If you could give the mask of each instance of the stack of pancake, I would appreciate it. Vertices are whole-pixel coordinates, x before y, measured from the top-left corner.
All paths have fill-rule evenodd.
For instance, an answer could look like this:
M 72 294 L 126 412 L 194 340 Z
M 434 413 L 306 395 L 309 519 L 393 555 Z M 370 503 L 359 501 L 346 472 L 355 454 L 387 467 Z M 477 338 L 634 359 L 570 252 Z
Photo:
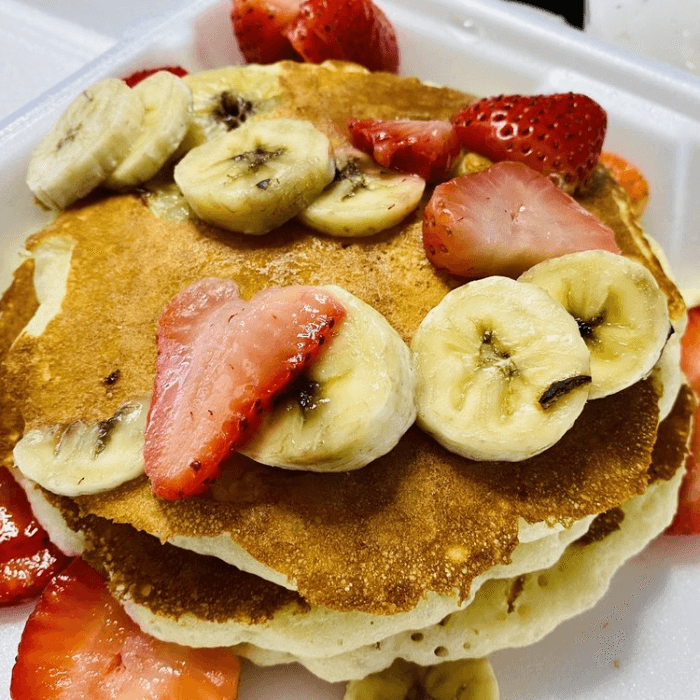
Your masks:
M 577 422 L 558 444 L 541 454 L 519 463 L 477 463 L 450 453 L 414 425 L 391 452 L 358 471 L 343 473 L 295 472 L 269 467 L 234 454 L 207 494 L 172 503 L 155 498 L 144 475 L 106 491 L 69 497 L 49 491 L 17 472 L 43 525 L 60 546 L 78 553 L 109 578 L 110 590 L 143 629 L 158 637 L 193 646 L 227 646 L 263 665 L 298 661 L 319 676 L 332 681 L 365 677 L 401 658 L 427 665 L 531 643 L 602 597 L 615 571 L 671 521 L 676 505 L 694 401 L 675 362 L 660 362 L 659 370 L 621 393 L 589 402 Z M 26 243 L 31 256 L 18 271 L 1 307 L 3 458 L 10 463 L 12 443 L 29 430 L 109 422 L 125 403 L 148 396 L 153 385 L 156 325 L 161 311 L 180 290 L 203 277 L 234 279 L 247 299 L 266 287 L 294 284 L 338 284 L 381 312 L 407 343 L 425 315 L 459 281 L 433 269 L 422 251 L 420 209 L 396 227 L 362 240 L 323 237 L 292 221 L 262 238 L 216 230 L 189 215 L 165 174 L 136 193 L 96 195 L 69 209 Z M 472 98 L 462 93 L 387 74 L 372 74 L 345 64 L 305 65 L 285 62 L 264 73 L 265 90 L 252 89 L 245 67 L 190 78 L 196 105 L 211 105 L 223 89 L 241 96 L 250 118 L 284 116 L 311 120 L 338 145 L 349 116 L 445 120 Z M 670 318 L 680 332 L 686 315 L 682 300 L 630 211 L 628 198 L 602 166 L 581 203 L 614 230 L 620 250 L 649 267 L 668 299 Z

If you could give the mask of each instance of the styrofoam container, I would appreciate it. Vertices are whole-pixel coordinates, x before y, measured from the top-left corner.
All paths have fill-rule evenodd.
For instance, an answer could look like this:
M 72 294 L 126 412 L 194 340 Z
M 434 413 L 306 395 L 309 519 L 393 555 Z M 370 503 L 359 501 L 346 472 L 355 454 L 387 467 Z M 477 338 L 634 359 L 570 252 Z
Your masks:
M 549 16 L 496 0 L 399 0 L 380 2 L 398 30 L 401 53 L 401 72 L 477 94 L 583 91 L 601 103 L 608 113 L 609 127 L 605 148 L 622 154 L 641 168 L 651 182 L 652 198 L 644 219 L 645 227 L 665 248 L 681 287 L 700 287 L 700 82 L 688 74 L 595 41 Z M 700 601 L 695 595 L 700 589 L 700 538 L 661 536 L 617 574 L 607 595 L 594 609 L 566 623 L 531 648 L 501 651 L 492 657 L 503 699 L 536 700 L 627 700 L 700 697 Z M 2 253 L 0 287 L 6 287 L 24 239 L 50 219 L 35 203 L 24 182 L 28 154 L 60 113 L 83 88 L 108 75 L 122 76 L 142 67 L 179 63 L 192 71 L 241 61 L 229 26 L 229 1 L 196 0 L 175 5 L 170 12 L 136 28 L 112 49 L 26 107 L 17 119 L 0 121 L 0 224 Z M 240 699 L 330 700 L 342 698 L 343 684 L 327 685 L 296 666 L 261 669 L 245 666 Z M 9 675 L 23 623 L 32 606 L 0 611 L 0 698 L 9 698 Z

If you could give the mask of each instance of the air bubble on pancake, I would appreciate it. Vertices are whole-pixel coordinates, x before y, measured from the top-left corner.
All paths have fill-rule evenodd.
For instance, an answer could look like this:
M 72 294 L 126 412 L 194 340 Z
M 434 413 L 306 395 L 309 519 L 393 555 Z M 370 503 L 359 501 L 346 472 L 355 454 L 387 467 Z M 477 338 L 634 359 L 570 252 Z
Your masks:
M 24 329 L 24 333 L 36 337 L 41 335 L 50 321 L 60 312 L 61 306 L 67 290 L 67 282 L 72 257 L 73 243 L 69 238 L 61 236 L 55 236 L 44 240 L 34 249 L 33 254 L 35 264 L 34 283 L 35 291 L 39 304 L 37 311 Z

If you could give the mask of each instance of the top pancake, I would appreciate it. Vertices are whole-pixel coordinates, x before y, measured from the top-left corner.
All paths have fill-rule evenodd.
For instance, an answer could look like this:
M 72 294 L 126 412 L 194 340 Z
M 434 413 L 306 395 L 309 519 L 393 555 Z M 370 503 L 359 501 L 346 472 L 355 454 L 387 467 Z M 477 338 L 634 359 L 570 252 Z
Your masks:
M 209 495 L 169 504 L 153 497 L 146 479 L 139 479 L 109 493 L 75 499 L 84 512 L 127 523 L 161 537 L 211 537 L 226 533 L 263 564 L 287 576 L 308 602 L 339 610 L 385 614 L 412 609 L 429 590 L 466 599 L 473 577 L 505 561 L 517 543 L 518 522 L 566 522 L 610 509 L 645 490 L 658 421 L 657 397 L 650 382 L 642 382 L 617 395 L 589 403 L 574 427 L 553 449 L 516 465 L 474 463 L 448 453 L 418 429 L 413 427 L 390 454 L 357 472 L 342 474 L 297 473 L 256 465 L 242 458 L 235 460 Z M 123 402 L 150 393 L 154 372 L 156 324 L 161 311 L 176 293 L 198 279 L 212 276 L 234 279 L 246 298 L 271 285 L 338 284 L 381 311 L 407 342 L 425 315 L 458 281 L 435 271 L 423 254 L 419 211 L 396 228 L 368 239 L 341 240 L 320 236 L 293 222 L 259 239 L 226 233 L 195 221 L 170 221 L 154 217 L 142 197 L 124 195 L 91 200 L 73 208 L 28 242 L 30 249 L 52 236 L 65 236 L 73 242 L 72 262 L 62 309 L 39 338 L 23 335 L 14 343 L 6 362 L 6 387 L 20 407 L 28 428 L 109 419 Z M 349 115 L 447 119 L 470 98 L 455 91 L 424 86 L 415 80 L 334 67 L 282 64 L 279 70 L 280 99 L 275 115 L 312 119 L 337 140 Z M 600 168 L 584 204 L 614 229 L 620 249 L 646 263 L 667 293 L 672 319 L 683 315 L 682 300 L 652 254 L 627 209 L 628 201 L 606 171 Z

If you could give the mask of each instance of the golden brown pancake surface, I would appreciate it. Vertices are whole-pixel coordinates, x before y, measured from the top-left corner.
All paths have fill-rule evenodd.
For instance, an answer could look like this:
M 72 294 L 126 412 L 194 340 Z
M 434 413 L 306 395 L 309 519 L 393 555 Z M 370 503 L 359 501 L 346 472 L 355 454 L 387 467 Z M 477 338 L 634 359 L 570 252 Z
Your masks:
M 564 523 L 613 508 L 646 488 L 658 421 L 657 396 L 650 382 L 642 382 L 617 395 L 590 402 L 572 430 L 550 450 L 522 463 L 474 463 L 447 452 L 417 428 L 411 429 L 391 453 L 357 472 L 342 474 L 297 473 L 236 460 L 209 495 L 173 504 L 155 499 L 145 478 L 106 493 L 76 499 L 83 512 L 126 523 L 164 538 L 177 535 L 198 537 L 228 534 L 257 560 L 294 580 L 306 601 L 341 611 L 358 610 L 385 615 L 414 608 L 428 591 L 467 597 L 473 577 L 508 559 L 517 542 L 518 521 Z M 233 278 L 246 298 L 269 286 L 296 284 L 338 284 L 381 311 L 407 342 L 427 312 L 458 282 L 434 270 L 423 254 L 419 211 L 395 228 L 365 240 L 323 238 L 293 222 L 259 239 L 227 233 L 194 221 L 174 222 L 155 218 L 139 196 L 127 195 L 97 198 L 71 209 L 28 243 L 30 248 L 49 236 L 68 236 L 74 245 L 68 288 L 61 312 L 38 339 L 24 335 L 15 344 L 7 359 L 7 386 L 29 427 L 108 419 L 123 402 L 148 393 L 153 385 L 156 323 L 163 308 L 182 288 L 203 277 Z M 334 72 L 287 66 L 283 76 L 286 116 L 331 119 L 337 129 L 349 115 L 446 119 L 469 97 L 447 90 L 427 88 L 414 80 L 356 72 L 339 77 Z M 641 233 L 620 212 L 619 189 L 602 169 L 584 204 L 611 225 L 623 251 L 655 264 L 641 249 Z M 672 314 L 683 312 L 674 287 L 659 268 L 653 270 L 668 292 Z

